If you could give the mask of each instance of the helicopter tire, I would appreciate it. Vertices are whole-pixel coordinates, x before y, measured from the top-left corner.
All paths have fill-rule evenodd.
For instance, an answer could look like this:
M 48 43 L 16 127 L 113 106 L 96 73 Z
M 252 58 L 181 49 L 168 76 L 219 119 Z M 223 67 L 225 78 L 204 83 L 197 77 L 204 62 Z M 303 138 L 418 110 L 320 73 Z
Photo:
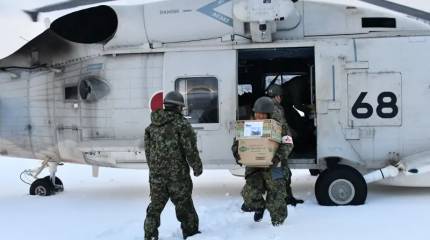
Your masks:
M 56 177 L 55 178 L 55 186 L 53 186 L 53 190 L 56 192 L 62 192 L 64 191 L 64 187 L 63 183 L 60 178 Z M 51 180 L 50 176 L 47 176 L 43 179 L 47 179 L 48 181 L 52 181 Z
M 53 194 L 55 194 L 54 187 L 52 183 L 49 179 L 45 178 L 41 178 L 43 179 L 38 179 L 33 182 L 30 187 L 30 192 L 29 190 L 30 195 L 45 196 L 49 196 Z
M 367 196 L 367 185 L 362 175 L 358 171 L 351 167 L 342 165 L 339 165 L 335 168 L 326 170 L 321 173 L 318 178 L 315 185 L 315 192 L 316 198 L 319 204 L 325 206 L 354 205 L 361 205 L 365 203 Z

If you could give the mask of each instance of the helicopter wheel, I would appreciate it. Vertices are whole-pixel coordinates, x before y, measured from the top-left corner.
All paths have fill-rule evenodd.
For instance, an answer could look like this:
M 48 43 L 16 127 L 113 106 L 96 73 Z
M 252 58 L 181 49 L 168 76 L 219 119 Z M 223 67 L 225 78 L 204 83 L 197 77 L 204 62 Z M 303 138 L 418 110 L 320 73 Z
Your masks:
M 30 187 L 30 195 L 45 196 L 49 196 L 53 194 L 55 194 L 54 186 L 50 180 L 48 179 L 50 178 L 41 178 L 43 179 L 38 179 L 33 182 Z
M 60 178 L 56 177 L 55 178 L 55 184 L 53 190 L 56 192 L 63 192 L 64 190 L 64 186 Z M 47 176 L 43 179 L 46 179 L 52 183 L 50 176 Z
M 350 205 L 360 205 L 364 204 L 367 197 L 367 185 L 361 174 L 356 170 L 350 167 L 340 165 L 333 169 L 327 169 L 320 174 L 315 185 L 315 193 L 317 200 L 320 205 L 327 206 Z

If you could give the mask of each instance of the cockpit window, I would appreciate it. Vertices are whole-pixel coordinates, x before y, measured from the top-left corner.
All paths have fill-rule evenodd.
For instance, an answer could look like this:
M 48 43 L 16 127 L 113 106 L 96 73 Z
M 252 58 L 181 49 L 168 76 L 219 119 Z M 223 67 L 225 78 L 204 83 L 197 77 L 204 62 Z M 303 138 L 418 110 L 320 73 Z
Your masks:
M 191 77 L 189 78 L 180 78 L 176 80 L 175 85 L 175 89 L 181 93 L 184 97 L 187 110 L 187 117 L 190 123 L 219 123 L 218 80 L 214 77 Z

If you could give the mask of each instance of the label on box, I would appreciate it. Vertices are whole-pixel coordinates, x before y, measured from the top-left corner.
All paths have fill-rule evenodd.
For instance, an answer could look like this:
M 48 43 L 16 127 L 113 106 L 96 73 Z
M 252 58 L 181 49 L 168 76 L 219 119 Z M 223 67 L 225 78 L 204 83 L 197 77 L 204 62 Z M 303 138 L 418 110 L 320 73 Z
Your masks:
M 263 134 L 263 122 L 245 122 L 244 127 L 244 137 L 261 137 Z

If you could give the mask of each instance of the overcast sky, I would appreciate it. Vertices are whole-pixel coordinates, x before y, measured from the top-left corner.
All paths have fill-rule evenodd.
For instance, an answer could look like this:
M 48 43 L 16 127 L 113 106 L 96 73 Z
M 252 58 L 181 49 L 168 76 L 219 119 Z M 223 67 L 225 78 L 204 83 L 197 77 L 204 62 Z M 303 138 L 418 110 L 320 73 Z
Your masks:
M 45 21 L 48 17 L 52 19 L 65 13 L 66 12 L 57 12 L 46 14 L 41 14 L 37 23 L 33 23 L 27 15 L 22 12 L 22 9 L 31 10 L 45 5 L 65 1 L 63 0 L 21 0 L 17 1 L 5 0 L 0 0 L 0 26 L 1 31 L 0 38 L 0 59 L 12 53 L 27 42 L 45 30 L 47 24 Z M 430 0 L 392 0 L 395 2 L 430 12 Z M 155 1 L 157 0 L 119 0 L 108 4 L 135 4 Z M 352 2 L 348 0 L 331 0 L 337 2 L 341 1 Z

